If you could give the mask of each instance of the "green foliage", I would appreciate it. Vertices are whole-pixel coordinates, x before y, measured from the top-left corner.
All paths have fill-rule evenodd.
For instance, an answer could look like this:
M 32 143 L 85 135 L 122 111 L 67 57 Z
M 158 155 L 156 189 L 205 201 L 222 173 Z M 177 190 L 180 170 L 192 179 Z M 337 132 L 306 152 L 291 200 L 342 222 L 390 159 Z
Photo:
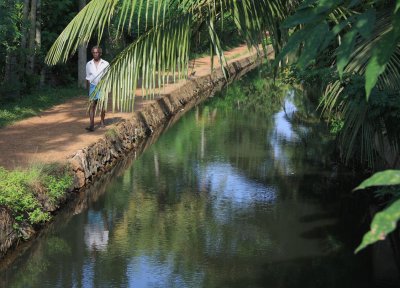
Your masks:
M 288 65 L 283 68 L 281 74 L 280 72 L 280 77 L 283 82 L 289 84 L 293 85 L 297 85 L 301 84 L 305 88 L 310 87 L 314 87 L 316 83 L 322 84 L 326 84 L 337 77 L 337 75 L 334 70 L 330 67 L 321 66 L 317 67 L 316 66 L 310 67 L 303 69 L 299 69 L 297 65 Z
M 332 118 L 330 121 L 330 133 L 334 134 L 335 135 L 339 134 L 342 130 L 344 125 L 344 121 L 340 118 L 336 117 L 337 118 Z
M 110 139 L 113 140 L 117 138 L 118 136 L 118 134 L 115 128 L 111 128 L 109 129 L 105 132 L 105 136 Z
M 44 182 L 46 183 L 47 189 L 47 194 L 53 203 L 56 203 L 58 199 L 62 198 L 69 187 L 71 187 L 72 183 L 72 177 L 68 176 L 67 175 L 61 178 L 56 177 L 51 175 L 47 175 L 49 176 L 44 177 Z
M 290 52 L 299 49 L 301 52 L 296 64 L 303 69 L 314 63 L 317 57 L 325 54 L 330 57 L 328 50 L 336 49 L 335 53 L 337 70 L 341 78 L 346 73 L 358 73 L 365 74 L 366 93 L 368 97 L 389 62 L 395 63 L 398 54 L 397 45 L 400 39 L 400 12 L 391 5 L 381 5 L 383 1 L 377 0 L 364 3 L 356 3 L 330 0 L 332 1 L 308 1 L 297 9 L 296 13 L 285 20 L 284 27 L 295 29 L 288 42 L 277 57 L 278 62 Z M 398 86 L 399 83 L 399 74 L 393 71 L 389 72 Z M 380 84 L 385 85 L 384 76 Z M 367 68 L 365 73 L 365 67 L 368 62 Z
M 379 172 L 375 173 L 374 175 L 369 178 L 365 180 L 358 186 L 353 190 L 356 190 L 364 189 L 366 188 L 376 186 L 398 185 L 400 185 L 400 170 L 385 170 L 387 171 Z
M 29 94 L 38 86 L 41 73 L 45 68 L 47 72 L 44 82 L 54 84 L 70 84 L 71 80 L 76 79 L 76 63 L 72 61 L 66 65 L 60 65 L 50 68 L 44 66 L 44 56 L 46 52 L 62 30 L 78 11 L 77 1 L 71 0 L 57 1 L 45 0 L 41 0 L 37 12 L 37 24 L 40 25 L 40 29 L 36 30 L 37 27 L 32 27 L 28 19 L 24 19 L 25 2 L 21 0 L 0 0 L 0 98 L 14 98 L 22 95 Z M 40 33 L 40 43 L 35 44 L 36 47 L 29 47 L 31 28 Z M 28 57 L 35 56 L 33 74 L 28 69 Z
M 397 222 L 400 218 L 400 199 L 397 199 L 396 201 L 382 211 L 377 213 L 372 220 L 371 227 L 370 231 L 365 234 L 361 243 L 354 252 L 356 253 L 363 249 L 367 246 L 376 242 L 380 240 L 384 240 L 388 234 L 394 230 L 397 226 Z M 371 187 L 380 186 L 387 186 L 400 185 L 400 170 L 387 170 L 385 171 L 376 173 L 369 178 L 363 181 L 355 190 L 363 189 Z M 393 188 L 397 190 L 394 194 L 399 194 L 399 186 Z
M 1 0 L 0 3 L 0 55 L 5 57 L 5 51 L 15 51 L 18 47 L 18 40 L 20 36 L 19 26 L 22 19 L 21 18 L 22 5 L 19 1 L 13 0 Z
M 350 76 L 344 76 L 342 84 L 336 85 L 337 81 L 331 86 L 332 92 L 323 96 L 321 100 L 321 106 L 323 110 L 323 115 L 329 120 L 331 124 L 337 120 L 343 122 L 341 129 L 337 131 L 339 147 L 341 153 L 342 159 L 347 163 L 355 161 L 369 167 L 375 167 L 377 163 L 382 163 L 391 167 L 391 161 L 395 159 L 399 139 L 400 127 L 396 124 L 400 119 L 400 106 L 398 100 L 398 94 L 387 91 L 381 91 L 374 89 L 368 102 L 364 93 L 364 83 L 362 77 Z M 389 155 L 388 160 L 380 155 Z
M 50 166 L 45 166 L 41 167 L 37 166 L 25 171 L 16 170 L 12 171 L 8 171 L 1 167 L 0 168 L 0 206 L 5 207 L 11 211 L 16 221 L 21 222 L 27 221 L 31 224 L 38 224 L 48 221 L 51 217 L 49 212 L 44 210 L 43 201 L 47 201 L 54 204 L 65 195 L 66 190 L 72 185 L 72 177 L 68 174 L 66 169 L 61 167 L 56 171 Z
M 367 246 L 381 240 L 385 239 L 387 235 L 395 229 L 397 225 L 397 222 L 400 218 L 400 199 L 399 199 L 382 211 L 377 213 L 372 221 L 370 231 L 365 234 L 361 243 L 354 252 L 356 253 L 363 249 Z
M 398 159 L 399 128 L 397 128 L 399 109 L 400 74 L 399 70 L 400 42 L 400 13 L 393 3 L 388 4 L 379 0 L 363 2 L 353 1 L 315 1 L 311 0 L 303 3 L 284 23 L 284 27 L 290 28 L 293 32 L 275 61 L 281 61 L 288 53 L 299 52 L 295 67 L 306 75 L 312 73 L 322 67 L 333 68 L 330 79 L 316 73 L 312 83 L 320 84 L 323 95 L 320 106 L 326 119 L 330 120 L 333 132 L 338 134 L 342 159 L 347 162 L 359 163 L 371 167 L 380 162 L 389 167 L 394 164 L 389 159 Z M 292 77 L 303 83 L 307 83 L 302 73 L 295 73 Z
M 17 221 L 22 221 L 28 218 L 30 219 L 32 224 L 39 223 L 34 221 L 48 217 L 48 213 L 39 211 L 41 204 L 32 192 L 28 192 L 29 188 L 28 182 L 34 180 L 37 175 L 36 171 L 31 171 L 27 172 L 17 171 L 9 172 L 2 168 L 0 168 L 0 185 L 1 189 L 0 200 L 0 205 L 7 207 L 12 211 Z M 32 212 L 32 217 L 28 214 Z
M 28 212 L 29 217 L 29 221 L 31 224 L 42 223 L 49 221 L 51 218 L 50 214 L 48 212 L 44 212 L 39 208 L 35 208 L 32 212 Z
M 222 21 L 224 22 L 223 25 L 217 25 L 216 30 L 217 34 L 220 35 L 221 46 L 223 50 L 227 50 L 240 45 L 244 43 L 244 39 L 241 36 L 237 28 L 231 15 L 228 13 L 223 15 L 224 19 Z M 198 29 L 193 31 L 191 39 L 191 45 L 192 49 L 190 53 L 190 58 L 195 58 L 208 55 L 212 44 L 209 35 L 209 31 L 207 30 L 205 25 L 200 25 Z M 267 45 L 267 42 L 264 44 Z
M 58 104 L 62 103 L 68 99 L 84 94 L 84 90 L 73 87 L 67 87 L 65 88 L 48 88 L 39 90 L 16 101 L 0 101 L 0 128 L 13 123 L 13 122 L 37 115 L 44 110 Z
M 373 88 L 374 88 L 378 81 L 379 76 L 385 71 L 387 65 L 394 53 L 400 40 L 400 11 L 398 10 L 394 13 L 393 17 L 391 30 L 384 34 L 378 42 L 374 48 L 372 52 L 372 56 L 367 66 L 365 74 L 366 81 L 365 86 L 367 100 L 370 95 Z
M 291 28 L 293 32 L 287 44 L 278 56 L 277 61 L 282 60 L 289 52 L 298 51 L 300 55 L 297 61 L 297 67 L 304 71 L 309 67 L 313 68 L 319 64 L 328 67 L 335 67 L 339 77 L 334 77 L 326 82 L 326 91 L 321 100 L 321 106 L 325 116 L 331 123 L 333 133 L 338 133 L 342 158 L 347 162 L 354 159 L 373 168 L 377 160 L 387 167 L 392 167 L 398 161 L 399 125 L 399 104 L 400 78 L 399 68 L 400 46 L 400 2 L 375 0 L 371 1 L 336 1 L 332 0 L 322 1 L 310 0 L 303 3 L 292 16 L 285 21 L 285 27 Z M 357 251 L 374 242 L 383 238 L 396 227 L 396 223 L 400 216 L 400 199 L 385 210 L 377 214 L 371 225 L 371 231 L 367 233 Z M 399 185 L 398 172 L 394 171 L 379 172 L 355 189 L 361 189 L 373 186 L 394 187 L 380 190 L 377 195 L 391 195 L 394 199 L 398 199 L 398 187 L 389 185 Z M 290 82 L 297 78 L 289 75 Z

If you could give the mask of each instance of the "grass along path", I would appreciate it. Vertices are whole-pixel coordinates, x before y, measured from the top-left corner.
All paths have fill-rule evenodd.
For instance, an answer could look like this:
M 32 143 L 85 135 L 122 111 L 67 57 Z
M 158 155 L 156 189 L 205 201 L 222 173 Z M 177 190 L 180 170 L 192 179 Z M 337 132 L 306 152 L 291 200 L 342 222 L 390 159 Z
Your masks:
M 14 100 L 14 101 L 0 102 L 0 128 L 10 125 L 16 122 L 30 117 L 39 115 L 43 111 L 61 103 L 85 93 L 84 90 L 76 87 L 72 87 L 50 88 L 46 88 L 38 90 L 33 93 Z

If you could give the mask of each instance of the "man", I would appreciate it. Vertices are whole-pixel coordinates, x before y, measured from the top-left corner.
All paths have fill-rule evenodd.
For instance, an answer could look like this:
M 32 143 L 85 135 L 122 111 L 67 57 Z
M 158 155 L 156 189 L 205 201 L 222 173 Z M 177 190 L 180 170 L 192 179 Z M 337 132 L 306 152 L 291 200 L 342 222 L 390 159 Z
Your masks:
M 86 64 L 86 86 L 89 92 L 89 98 L 101 79 L 109 65 L 109 63 L 101 58 L 102 53 L 102 49 L 98 46 L 94 46 L 91 50 L 92 56 L 93 54 L 93 59 Z M 90 104 L 89 110 L 90 126 L 85 129 L 91 132 L 94 131 L 94 120 L 95 112 L 98 100 L 100 97 L 99 91 L 94 97 Z M 105 110 L 102 108 L 101 115 L 100 126 L 104 127 Z

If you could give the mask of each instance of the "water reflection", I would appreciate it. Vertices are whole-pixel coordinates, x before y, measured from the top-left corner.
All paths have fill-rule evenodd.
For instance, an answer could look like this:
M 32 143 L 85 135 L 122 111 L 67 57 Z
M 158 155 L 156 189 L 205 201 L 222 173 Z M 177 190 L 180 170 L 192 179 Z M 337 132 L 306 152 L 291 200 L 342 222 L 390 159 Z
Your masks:
M 218 208 L 218 213 L 222 213 L 220 209 L 222 209 L 225 203 L 229 203 L 231 206 L 239 208 L 240 207 L 246 208 L 258 202 L 268 202 L 272 203 L 276 197 L 276 192 L 274 187 L 270 187 L 266 185 L 247 178 L 245 174 L 234 168 L 228 163 L 215 163 L 211 162 L 202 170 L 200 172 L 198 178 L 208 184 L 200 184 L 203 185 L 207 185 L 210 191 L 214 207 Z
M 158 257 L 149 257 L 145 256 L 134 258 L 128 265 L 127 273 L 128 285 L 130 287 L 197 287 L 202 281 L 203 277 L 203 273 L 200 271 L 193 273 L 192 278 L 188 283 L 179 273 L 175 273 L 174 263 L 176 263 L 174 255 L 170 255 L 164 263 L 160 263 Z
M 290 121 L 289 121 L 297 110 L 296 106 L 293 103 L 294 94 L 294 90 L 289 90 L 287 96 L 284 100 L 282 110 L 277 113 L 273 116 L 275 122 L 275 126 L 274 133 L 268 138 L 273 148 L 273 159 L 278 162 L 284 175 L 293 175 L 295 170 L 291 166 L 291 160 L 290 155 L 286 155 L 284 151 L 284 145 L 289 145 L 297 143 L 299 140 L 299 138 L 295 131 L 292 129 L 292 125 Z
M 353 217 L 342 218 L 338 213 L 340 202 L 330 196 L 335 191 L 352 187 L 331 177 L 327 163 L 329 139 L 319 124 L 303 120 L 310 115 L 298 102 L 298 95 L 285 87 L 268 86 L 259 80 L 239 87 L 231 87 L 224 99 L 217 98 L 187 114 L 136 160 L 94 190 L 82 196 L 72 212 L 52 225 L 29 250 L 12 265 L 2 272 L 1 284 L 10 287 L 374 287 L 368 254 L 353 255 L 355 241 Z
M 89 210 L 87 214 L 87 222 L 84 226 L 84 241 L 88 250 L 99 250 L 103 251 L 107 248 L 109 232 L 107 222 L 103 218 L 102 212 Z
M 292 130 L 292 125 L 289 121 L 293 116 L 297 109 L 293 102 L 294 96 L 294 90 L 290 89 L 287 93 L 288 94 L 284 101 L 283 105 L 282 110 L 277 113 L 273 116 L 275 123 L 275 130 L 276 136 L 271 139 L 272 142 L 275 138 L 292 142 L 296 141 L 298 138 L 297 134 Z M 279 145 L 274 144 L 278 148 Z

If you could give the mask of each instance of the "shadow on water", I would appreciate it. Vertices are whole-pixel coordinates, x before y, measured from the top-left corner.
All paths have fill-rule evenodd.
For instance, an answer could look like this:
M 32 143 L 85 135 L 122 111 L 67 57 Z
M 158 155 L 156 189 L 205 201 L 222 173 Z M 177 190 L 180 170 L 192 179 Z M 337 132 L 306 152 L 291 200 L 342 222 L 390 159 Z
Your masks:
M 306 215 L 299 218 L 300 222 L 310 222 L 317 221 L 323 219 L 331 219 L 335 217 L 336 216 L 332 213 L 316 213 L 314 214 Z
M 253 75 L 254 79 L 247 78 L 227 90 L 223 97 L 217 97 L 183 116 L 177 123 L 173 120 L 157 141 L 146 143 L 140 156 L 133 155 L 121 161 L 115 169 L 77 197 L 35 241 L 1 271 L 0 285 L 7 287 L 274 287 L 397 287 L 398 280 L 389 246 L 375 246 L 355 256 L 353 252 L 362 235 L 361 221 L 365 214 L 363 205 L 358 203 L 350 191 L 358 181 L 357 176 L 336 166 L 332 169 L 331 151 L 332 140 L 324 127 L 300 100 L 300 94 L 286 86 L 274 83 Z

